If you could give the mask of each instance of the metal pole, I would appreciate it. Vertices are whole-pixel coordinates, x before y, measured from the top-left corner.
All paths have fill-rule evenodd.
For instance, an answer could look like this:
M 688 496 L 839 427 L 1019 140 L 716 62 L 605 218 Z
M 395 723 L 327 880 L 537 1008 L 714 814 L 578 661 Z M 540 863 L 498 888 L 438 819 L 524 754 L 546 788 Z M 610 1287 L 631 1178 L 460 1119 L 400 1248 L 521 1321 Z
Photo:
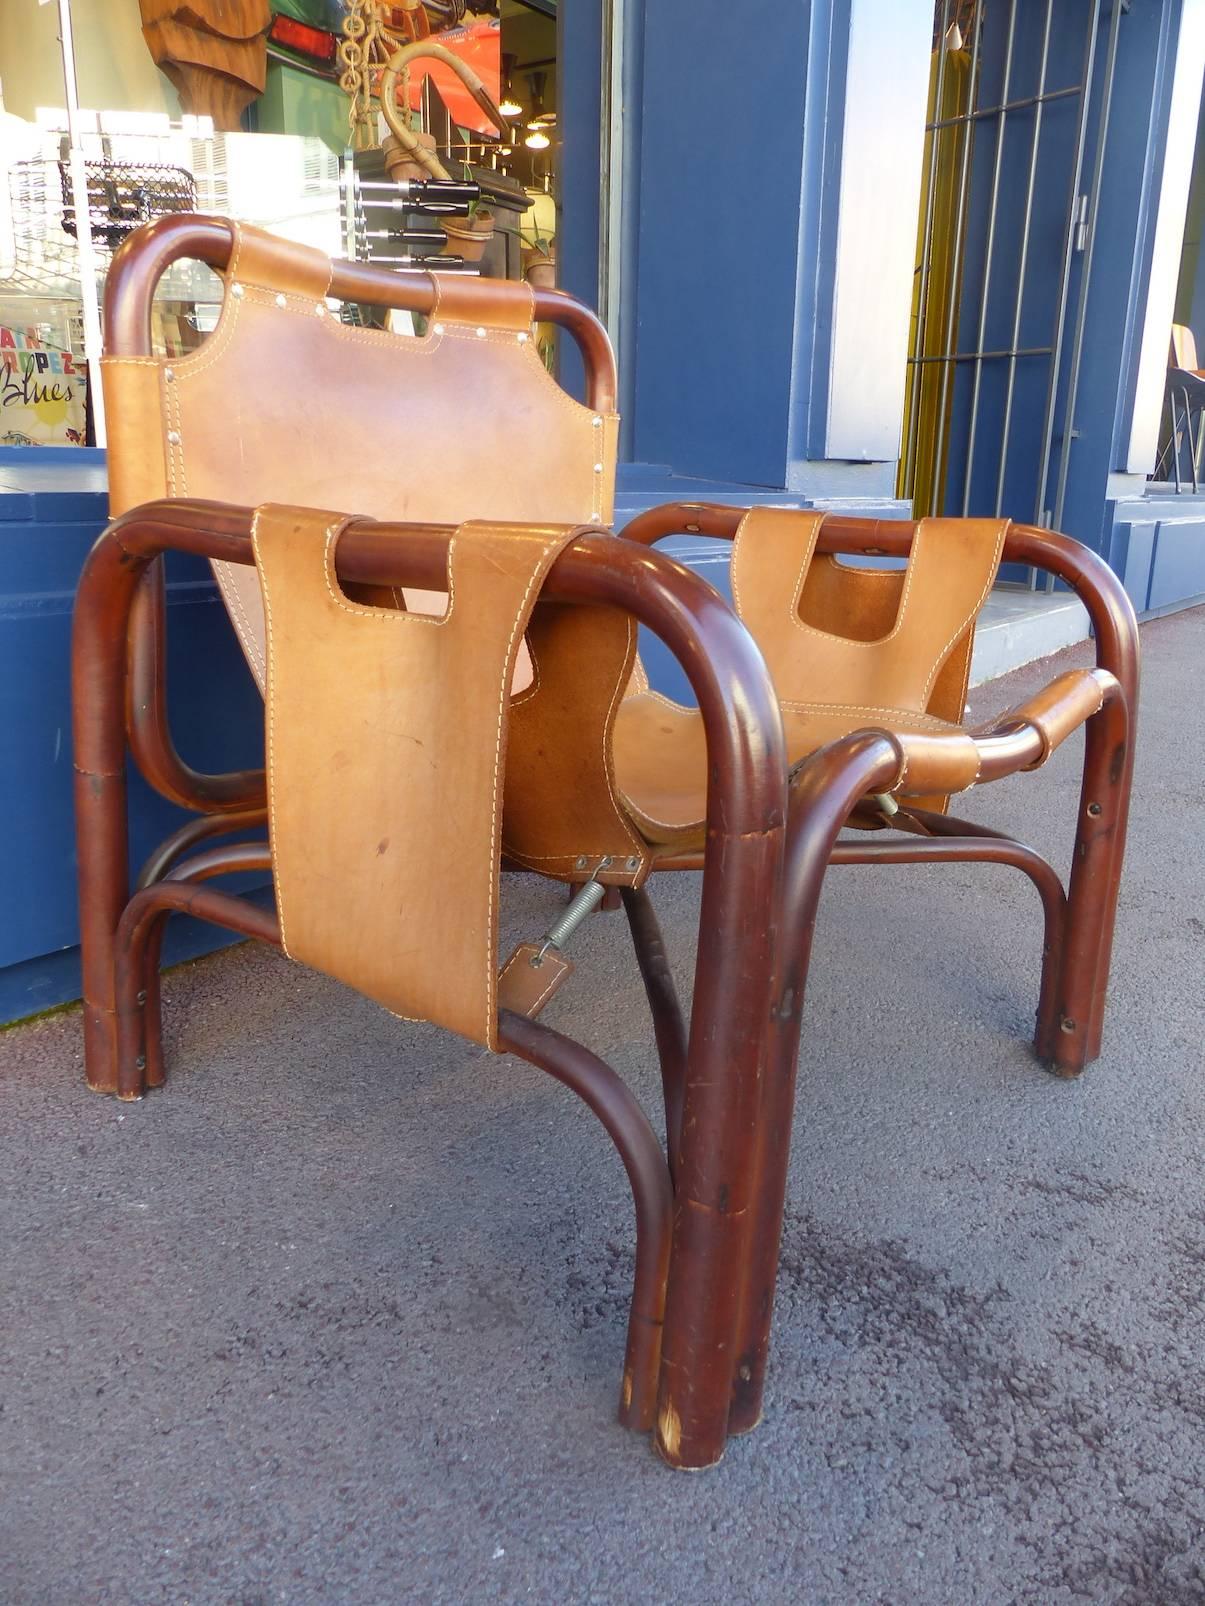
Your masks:
M 935 200 L 937 155 L 940 136 L 935 127 L 930 133 L 930 146 L 925 209 L 920 262 L 920 285 L 917 303 L 917 324 L 913 356 L 918 358 L 924 355 L 927 321 L 926 298 L 930 272 Z M 905 466 L 902 489 L 906 498 L 911 499 L 915 496 L 916 461 L 918 447 L 917 430 L 922 374 L 914 367 L 909 402 L 905 455 Z M 939 56 L 934 108 L 935 116 L 940 115 L 947 57 L 946 42 L 951 0 L 943 0 L 941 35 L 938 44 Z
M 617 351 L 620 346 L 620 329 L 622 261 L 622 224 L 625 168 L 624 127 L 624 84 L 625 0 L 605 0 L 602 19 L 603 107 L 600 160 L 600 236 L 598 302 L 600 316 Z
M 1185 420 L 1192 471 L 1193 483 L 1193 495 L 1198 494 L 1198 485 L 1197 464 L 1193 436 L 1192 418 L 1188 387 L 1184 388 Z
M 1077 228 L 1076 214 L 1091 95 L 1101 0 L 1096 0 L 1089 23 L 1082 79 L 1080 116 L 1077 130 L 1075 156 L 1068 206 L 1067 229 L 1060 272 L 1060 286 L 1043 424 L 1043 445 L 1035 494 L 1034 522 L 1040 525 L 1047 523 L 1045 496 L 1053 438 L 1053 418 L 1069 289 L 1070 268 Z M 1036 584 L 1036 571 L 1031 571 L 1030 586 Z
M 974 124 L 968 125 L 963 146 L 953 241 L 953 260 L 945 328 L 944 349 L 949 354 L 955 342 L 955 314 L 958 298 L 956 291 L 961 276 L 964 252 L 963 229 L 969 183 L 970 159 L 974 136 Z M 945 416 L 952 362 L 943 366 L 933 463 L 934 469 L 935 511 L 942 511 L 944 504 L 944 476 L 941 467 L 945 436 Z M 971 94 L 974 90 L 982 33 L 982 9 L 976 8 L 970 71 Z
M 1068 383 L 1068 393 L 1064 424 L 1064 437 L 1054 511 L 1054 525 L 1061 528 L 1073 438 L 1074 422 L 1099 206 L 1100 184 L 1109 131 L 1109 118 L 1122 4 L 1120 0 L 1112 0 L 1112 12 L 1099 119 L 1099 129 L 1090 197 L 1090 212 Z M 1090 94 L 1090 84 L 1084 93 Z
M 1040 100 L 1035 108 L 1034 122 L 1024 215 L 1011 345 L 1016 348 L 1019 340 L 1032 216 L 1032 210 L 1041 131 L 1043 107 Z M 999 518 L 1002 510 L 1017 360 L 1014 354 L 1009 359 L 994 513 Z M 1039 79 L 1039 92 L 1044 90 L 1046 77 L 1054 0 L 1047 0 Z
M 75 218 L 84 333 L 84 348 L 96 442 L 98 448 L 107 445 L 107 434 L 99 364 L 103 345 L 97 279 L 97 258 L 93 248 L 85 158 L 80 142 L 79 107 L 70 0 L 59 0 L 60 44 L 64 79 L 68 133 L 68 165 Z
M 985 252 L 984 271 L 974 358 L 975 367 L 969 421 L 962 504 L 962 515 L 967 516 L 969 510 L 978 409 L 981 387 L 984 346 L 998 208 L 998 199 L 1006 123 L 1008 94 L 1011 78 L 1017 5 L 1017 0 L 1011 0 L 1005 52 L 1005 63 L 990 195 L 988 228 Z

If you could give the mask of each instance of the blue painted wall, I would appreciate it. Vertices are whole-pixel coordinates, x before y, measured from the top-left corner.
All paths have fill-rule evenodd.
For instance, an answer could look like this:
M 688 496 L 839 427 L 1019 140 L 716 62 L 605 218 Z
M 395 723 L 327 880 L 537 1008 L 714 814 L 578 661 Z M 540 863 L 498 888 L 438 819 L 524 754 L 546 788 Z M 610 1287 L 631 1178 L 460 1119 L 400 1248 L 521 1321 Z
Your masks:
M 0 449 L 0 760 L 0 836 L 10 846 L 0 869 L 0 1021 L 26 1016 L 79 995 L 70 705 L 70 624 L 75 585 L 86 554 L 105 522 L 107 495 L 102 453 L 71 449 Z M 227 769 L 262 764 L 262 703 L 253 685 L 204 564 L 180 557 L 169 570 L 169 676 L 172 716 L 185 756 L 200 768 Z M 152 847 L 187 817 L 133 777 L 131 784 L 131 858 L 135 869 Z M 230 938 L 193 922 L 172 921 L 167 961 L 222 945 Z
M 739 51 L 731 28 L 712 25 L 693 0 L 657 0 L 643 8 L 643 121 L 639 155 L 639 294 L 636 307 L 633 454 L 644 461 L 668 463 L 680 471 L 754 485 L 785 486 L 796 285 L 809 6 L 749 0 L 739 15 Z

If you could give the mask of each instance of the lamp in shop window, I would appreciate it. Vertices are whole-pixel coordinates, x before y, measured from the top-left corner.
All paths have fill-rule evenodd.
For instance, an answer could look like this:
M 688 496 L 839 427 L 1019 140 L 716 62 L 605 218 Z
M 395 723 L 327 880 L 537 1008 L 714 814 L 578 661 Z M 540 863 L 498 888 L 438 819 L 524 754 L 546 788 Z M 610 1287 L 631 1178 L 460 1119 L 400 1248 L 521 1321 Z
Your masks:
M 506 54 L 503 58 L 503 92 L 498 108 L 504 117 L 513 120 L 522 116 L 524 108 L 517 98 L 513 83 L 513 69 L 516 57 Z
M 530 74 L 533 102 L 531 119 L 527 124 L 527 133 L 524 140 L 525 147 L 534 151 L 546 150 L 550 146 L 549 126 L 555 122 L 556 112 L 545 112 L 543 104 L 543 92 L 545 77 L 543 71 Z

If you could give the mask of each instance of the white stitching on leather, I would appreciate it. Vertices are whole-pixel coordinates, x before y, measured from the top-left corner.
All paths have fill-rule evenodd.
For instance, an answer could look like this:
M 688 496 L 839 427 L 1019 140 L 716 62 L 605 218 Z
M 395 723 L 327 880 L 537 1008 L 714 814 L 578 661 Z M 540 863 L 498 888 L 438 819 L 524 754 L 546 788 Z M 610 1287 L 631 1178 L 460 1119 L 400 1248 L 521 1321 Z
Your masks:
M 560 963 L 564 968 L 554 973 L 545 988 L 529 1006 L 529 1012 L 527 1018 L 533 1018 L 538 1012 L 561 978 L 567 973 L 568 967 L 567 961 L 562 959 Z M 499 973 L 498 980 L 499 986 L 518 959 L 520 950 L 516 949 Z
M 498 696 L 498 720 L 495 740 L 491 834 L 491 852 L 489 870 L 488 942 L 495 945 L 497 936 L 495 902 L 500 869 L 501 811 L 499 800 L 499 778 L 502 767 L 502 738 L 509 700 L 509 689 L 513 680 L 516 639 L 522 632 L 522 625 L 533 588 L 542 583 L 548 554 L 558 542 L 554 539 L 543 542 L 540 558 L 529 578 L 513 622 L 502 669 L 502 680 Z M 485 1042 L 494 1047 L 497 1010 L 497 976 L 487 948 L 487 965 Z M 451 544 L 449 550 L 449 581 L 453 580 Z
M 864 714 L 872 716 L 886 716 L 911 723 L 923 722 L 923 731 L 941 734 L 956 734 L 961 727 L 932 715 L 891 706 L 884 706 L 804 702 L 788 700 L 782 700 L 779 705 L 782 710 L 793 712 L 822 714 Z
M 968 615 L 960 624 L 939 655 L 922 691 L 920 701 L 926 706 L 932 686 L 952 649 L 964 630 L 976 620 L 981 609 L 996 580 L 1004 543 L 1011 520 L 999 520 L 995 549 L 995 556 L 979 598 Z M 901 603 L 901 619 L 903 615 L 903 603 Z
M 267 737 L 268 759 L 267 772 L 269 809 L 268 814 L 269 844 L 273 865 L 273 880 L 278 923 L 282 950 L 290 958 L 281 885 L 275 871 L 275 856 L 272 840 L 275 809 L 275 773 L 274 740 L 275 715 L 273 685 L 272 620 L 267 573 L 260 559 L 259 524 L 261 509 L 256 509 L 252 517 L 251 535 L 263 597 L 268 650 L 268 665 L 265 675 L 265 696 L 267 711 Z
M 447 560 L 448 572 L 448 607 L 443 615 L 405 612 L 352 603 L 335 583 L 333 538 L 336 531 L 340 531 L 354 519 L 344 518 L 341 524 L 328 529 L 324 550 L 323 571 L 327 591 L 336 606 L 354 616 L 369 617 L 390 623 L 406 622 L 438 626 L 444 624 L 452 618 L 455 602 L 454 573 L 454 554 L 457 538 L 455 533 L 449 540 Z
M 603 767 L 609 796 L 620 824 L 630 843 L 635 847 L 643 865 L 647 858 L 648 846 L 632 829 L 627 818 L 628 811 L 621 802 L 614 783 L 613 732 L 617 707 L 626 689 L 629 672 L 628 651 L 634 644 L 634 622 L 629 614 L 625 619 L 627 636 L 623 664 L 617 677 L 603 727 Z

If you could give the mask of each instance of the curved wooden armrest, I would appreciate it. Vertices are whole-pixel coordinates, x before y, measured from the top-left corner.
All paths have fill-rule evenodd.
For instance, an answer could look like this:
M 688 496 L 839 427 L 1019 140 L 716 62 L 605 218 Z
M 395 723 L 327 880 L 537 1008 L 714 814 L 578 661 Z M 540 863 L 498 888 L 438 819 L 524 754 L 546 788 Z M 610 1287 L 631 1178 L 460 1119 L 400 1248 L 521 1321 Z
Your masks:
M 777 700 L 761 654 L 728 604 L 705 581 L 671 559 L 587 526 L 551 568 L 543 590 L 552 601 L 605 604 L 626 610 L 660 637 L 682 666 L 699 702 L 711 751 L 709 811 L 714 805 L 726 831 L 742 834 L 781 830 L 785 815 L 785 748 Z M 166 549 L 247 565 L 254 563 L 250 533 L 253 510 L 197 500 L 175 499 L 148 504 L 118 518 L 102 533 L 84 565 L 76 600 L 74 674 L 83 678 L 125 652 L 124 620 L 147 567 Z M 337 568 L 340 581 L 437 589 L 446 585 L 448 549 L 454 526 L 358 521 L 349 524 L 338 545 Z M 87 772 L 93 732 L 80 730 L 78 765 Z
M 976 738 L 1014 731 L 1027 731 L 1037 738 L 1040 749 L 1037 756 L 1023 768 L 1037 768 L 1070 735 L 1103 707 L 1105 703 L 1121 694 L 1120 682 L 1109 671 L 1096 668 L 1070 670 L 1058 676 L 1046 686 L 1009 711 L 973 733 Z
M 200 261 L 220 272 L 228 266 L 235 238 L 229 220 L 197 214 L 176 214 L 164 217 L 133 232 L 114 255 L 105 285 L 105 351 L 108 356 L 144 356 L 152 353 L 151 310 L 157 282 L 173 263 L 187 259 Z M 599 412 L 614 412 L 617 388 L 615 360 L 606 330 L 591 309 L 562 290 L 534 290 L 533 314 L 536 321 L 555 323 L 569 332 L 581 350 L 587 375 L 587 405 Z M 438 290 L 435 275 L 425 270 L 390 270 L 347 259 L 333 259 L 329 294 L 335 298 L 428 314 L 433 310 Z M 490 281 L 464 280 L 457 291 L 470 301 L 479 294 L 483 303 L 491 301 Z

